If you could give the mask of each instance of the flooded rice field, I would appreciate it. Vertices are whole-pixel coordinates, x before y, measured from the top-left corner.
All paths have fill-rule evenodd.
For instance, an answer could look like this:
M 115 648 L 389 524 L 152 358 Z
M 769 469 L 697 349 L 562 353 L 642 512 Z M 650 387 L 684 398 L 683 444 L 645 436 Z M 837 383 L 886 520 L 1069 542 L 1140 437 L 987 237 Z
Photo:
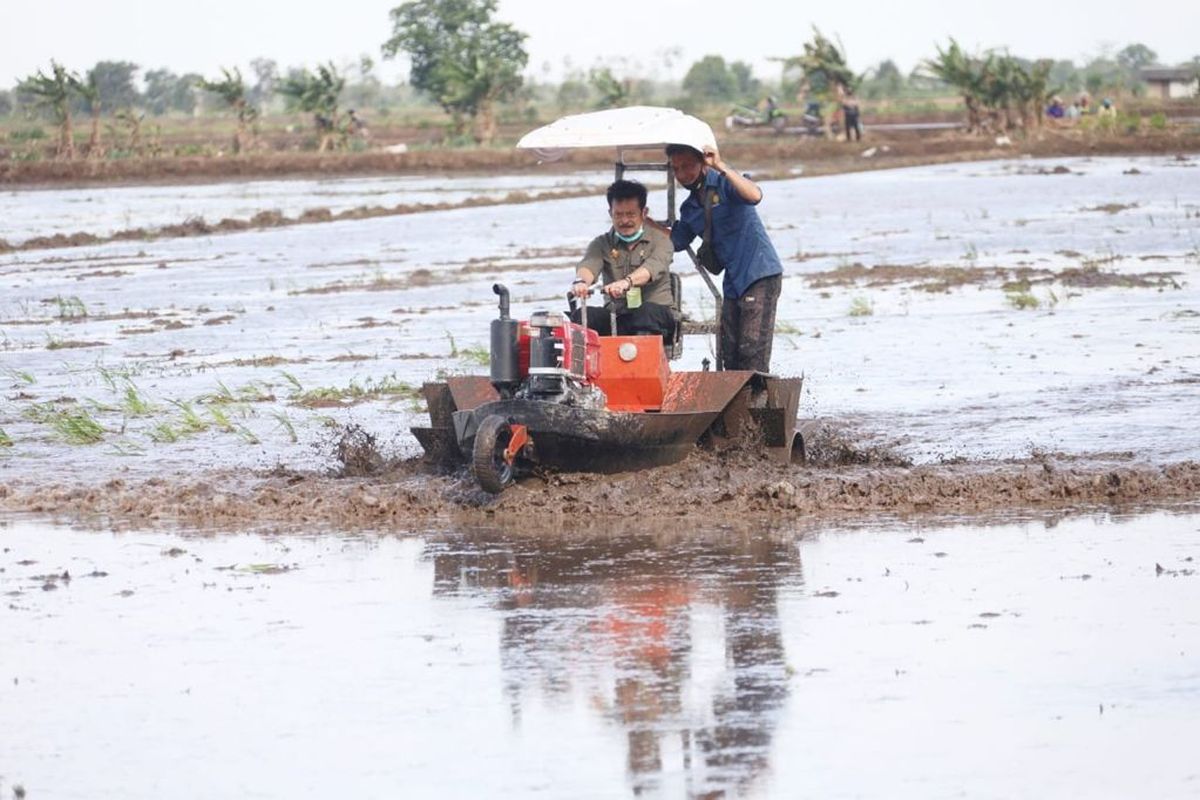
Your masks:
M 805 378 L 801 408 L 810 462 L 776 465 L 754 447 L 698 451 L 673 467 L 613 477 L 538 473 L 492 499 L 464 472 L 439 473 L 422 464 L 409 427 L 426 419 L 419 385 L 450 374 L 485 373 L 494 281 L 510 286 L 515 316 L 562 307 L 573 266 L 589 239 L 607 227 L 601 174 L 274 182 L 1 194 L 0 238 L 37 246 L 0 254 L 0 797 L 513 797 L 535 793 L 558 797 L 1189 797 L 1200 791 L 1192 744 L 1200 732 L 1200 411 L 1200 196 L 1196 156 L 970 163 L 766 182 L 762 213 L 786 265 L 772 367 Z M 187 222 L 428 202 L 464 207 L 228 233 L 48 248 L 37 237 L 162 228 Z M 679 258 L 689 318 L 709 322 L 714 308 L 698 276 Z M 678 369 L 697 369 L 713 354 L 708 337 L 689 334 Z M 536 199 L 594 187 L 591 197 Z M 664 215 L 661 178 L 650 203 Z
M 99 531 L 14 520 L 0 526 L 3 650 L 0 671 L 0 795 L 35 798 L 280 797 L 712 797 L 1194 797 L 1200 784 L 1193 745 L 1200 730 L 1200 515 L 1195 506 L 1135 514 L 785 527 L 691 527 L 659 532 L 529 534 L 512 528 L 446 528 L 410 533 L 304 531 L 240 533 Z
M 1060 457 L 1160 465 L 1193 461 L 1200 453 L 1195 401 L 1200 380 L 1200 208 L 1195 157 L 1180 156 L 969 163 L 768 182 L 762 210 L 787 269 L 772 364 L 777 374 L 806 376 L 800 416 L 841 430 L 850 463 L 864 453 L 887 452 L 886 463 L 932 465 Z M 96 486 L 172 476 L 176 483 L 218 470 L 320 471 L 338 468 L 335 442 L 349 424 L 367 432 L 383 461 L 414 456 L 419 448 L 406 430 L 425 416 L 415 388 L 439 375 L 485 371 L 488 323 L 496 314 L 491 284 L 501 280 L 513 289 L 515 315 L 561 306 L 573 265 L 589 238 L 606 227 L 605 203 L 597 196 L 306 225 L 222 235 L 16 252 L 0 256 L 0 483 L 10 506 L 38 504 L 27 488 L 66 483 Z M 148 189 L 86 189 L 97 207 L 120 209 L 124 192 L 170 215 L 194 202 L 242 204 L 249 183 Z M 463 178 L 472 193 L 591 183 L 601 176 Z M 101 217 L 77 219 L 66 194 L 30 192 L 44 226 L 101 226 Z M 688 315 L 697 321 L 711 320 L 714 308 L 698 276 L 679 258 Z M 319 185 L 293 181 L 260 193 L 268 206 L 300 207 Z M 696 369 L 712 354 L 709 336 L 689 336 L 678 369 Z M 325 195 L 386 190 L 356 179 L 319 182 Z M 652 192 L 652 211 L 664 214 L 662 189 Z M 399 180 L 377 182 L 393 192 L 406 184 Z
M 36 237 L 82 234 L 104 237 L 135 228 L 153 230 L 195 219 L 214 225 L 224 219 L 249 220 L 265 212 L 294 218 L 318 208 L 336 214 L 362 208 L 450 204 L 504 199 L 511 191 L 530 194 L 594 189 L 601 192 L 611 179 L 609 173 L 590 172 L 565 175 L 537 174 L 495 177 L 470 177 L 445 175 L 258 181 L 214 184 L 107 187 L 0 192 L 0 239 L 16 246 Z

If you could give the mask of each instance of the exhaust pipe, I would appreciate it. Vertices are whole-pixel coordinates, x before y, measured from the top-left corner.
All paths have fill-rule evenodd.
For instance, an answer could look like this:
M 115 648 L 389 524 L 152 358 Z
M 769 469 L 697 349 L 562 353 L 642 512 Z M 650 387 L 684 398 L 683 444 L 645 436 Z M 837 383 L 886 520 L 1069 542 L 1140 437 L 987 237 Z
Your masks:
M 509 290 L 503 284 L 495 283 L 492 288 L 493 292 L 499 296 L 499 320 L 507 320 L 510 318 L 510 307 Z
M 510 397 L 520 383 L 518 335 L 518 321 L 510 318 L 510 305 L 509 290 L 503 284 L 495 283 L 492 291 L 499 297 L 499 317 L 491 322 L 490 337 L 490 380 L 502 397 Z

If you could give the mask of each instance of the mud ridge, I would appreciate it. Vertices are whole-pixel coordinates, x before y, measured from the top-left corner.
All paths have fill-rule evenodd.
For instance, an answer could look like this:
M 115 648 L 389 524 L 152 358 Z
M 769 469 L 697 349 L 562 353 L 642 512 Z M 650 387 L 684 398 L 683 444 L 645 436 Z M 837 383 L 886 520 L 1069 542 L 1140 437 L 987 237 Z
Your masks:
M 344 477 L 279 470 L 264 474 L 228 471 L 151 478 L 139 482 L 116 479 L 94 484 L 0 484 L 0 510 L 77 518 L 103 518 L 135 525 L 172 523 L 201 528 L 308 527 L 315 524 L 347 527 L 406 528 L 438 521 L 569 530 L 582 518 L 594 525 L 634 521 L 655 526 L 686 524 L 723 525 L 877 515 L 981 513 L 1043 508 L 1073 509 L 1200 500 L 1200 463 L 1144 464 L 1121 458 L 1096 460 L 1065 456 L 1043 456 L 1023 461 L 975 462 L 919 466 L 867 465 L 824 467 L 776 464 L 746 452 L 737 457 L 700 450 L 679 464 L 651 471 L 611 476 L 556 474 L 527 477 L 495 498 L 481 491 L 466 470 L 441 475 L 415 458 L 384 465 L 363 455 L 371 443 L 360 442 L 363 451 L 348 455 L 355 468 L 343 470 Z
M 392 207 L 360 206 L 335 212 L 323 207 L 307 209 L 295 217 L 288 217 L 276 210 L 261 211 L 248 219 L 225 218 L 211 223 L 200 217 L 192 217 L 181 223 L 151 228 L 140 227 L 120 230 L 110 235 L 104 236 L 83 232 L 32 237 L 14 245 L 0 238 L 0 254 L 12 252 L 75 247 L 123 241 L 147 241 L 162 238 L 183 238 L 317 223 L 364 219 L 489 206 L 521 204 L 593 196 L 597 190 L 585 189 L 539 192 L 532 193 L 513 191 L 502 197 L 472 197 L 460 202 L 401 204 Z
M 320 178 L 344 175 L 387 175 L 444 172 L 483 174 L 536 169 L 534 155 L 510 147 L 529 127 L 524 124 L 509 127 L 508 136 L 494 147 L 465 149 L 433 145 L 396 154 L 374 149 L 357 153 L 273 152 L 224 157 L 178 155 L 107 160 L 41 161 L 0 160 L 0 185 L 29 188 L 64 185 L 198 183 L 302 176 Z M 775 168 L 784 173 L 799 161 L 805 162 L 805 174 L 826 174 L 872 168 L 982 159 L 1023 154 L 1045 158 L 1077 155 L 1168 154 L 1195 152 L 1200 136 L 1185 126 L 1163 132 L 1143 131 L 1135 135 L 1115 135 L 1079 130 L 1041 130 L 1008 146 L 996 145 L 991 137 L 949 132 L 871 130 L 870 142 L 850 143 L 749 131 L 734 135 L 721 133 L 721 150 L 733 164 L 756 165 L 761 171 Z M 603 149 L 575 151 L 553 166 L 561 171 L 611 167 L 611 154 Z M 416 131 L 395 135 L 412 141 Z M 881 117 L 867 120 L 867 125 L 888 120 Z
M 1020 267 L 973 267 L 878 264 L 868 266 L 860 262 L 839 266 L 834 269 L 804 274 L 803 280 L 813 289 L 854 286 L 873 288 L 897 285 L 909 285 L 918 290 L 930 292 L 946 292 L 958 287 L 999 283 L 1006 289 L 1028 289 L 1030 285 L 1058 283 L 1070 288 L 1179 288 L 1183 273 L 1178 271 L 1131 273 L 1102 270 L 1098 264 L 1089 262 L 1082 254 L 1072 251 L 1060 251 L 1059 255 L 1080 259 L 1082 265 L 1057 271 L 1046 268 Z

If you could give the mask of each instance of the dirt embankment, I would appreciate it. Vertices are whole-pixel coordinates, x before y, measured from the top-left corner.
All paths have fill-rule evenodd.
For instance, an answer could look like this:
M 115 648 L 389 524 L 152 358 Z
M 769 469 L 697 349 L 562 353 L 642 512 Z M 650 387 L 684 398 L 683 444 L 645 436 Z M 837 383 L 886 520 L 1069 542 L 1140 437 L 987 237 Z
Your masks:
M 356 457 L 339 476 L 280 471 L 257 475 L 229 472 L 154 478 L 136 482 L 117 479 L 94 485 L 0 484 L 0 510 L 82 518 L 105 518 L 116 524 L 164 524 L 219 528 L 332 526 L 406 529 L 435 522 L 555 530 L 629 524 L 652 527 L 775 524 L 825 519 L 918 514 L 981 514 L 1040 509 L 1075 509 L 1200 501 L 1200 462 L 1148 465 L 1121 454 L 1091 459 L 1049 455 L 1022 461 L 951 463 L 912 467 L 885 453 L 864 453 L 828 441 L 815 455 L 828 463 L 778 465 L 753 452 L 697 452 L 680 464 L 651 471 L 610 476 L 555 474 L 528 477 L 495 498 L 481 491 L 466 471 L 439 474 L 415 459 L 392 463 Z
M 808 177 L 878 169 L 1010 157 L 1021 154 L 1043 157 L 1093 155 L 1200 152 L 1200 134 L 1185 135 L 1178 132 L 1128 137 L 1095 137 L 1071 131 L 1050 131 L 1011 146 L 995 146 L 990 139 L 956 134 L 889 132 L 865 144 L 764 136 L 734 138 L 724 146 L 723 156 L 763 180 L 796 177 L 798 167 Z M 277 154 L 224 158 L 156 159 L 104 162 L 0 162 L 0 185 L 9 184 L 12 189 L 102 183 L 198 182 L 237 179 L 368 174 L 426 174 L 430 172 L 519 173 L 533 169 L 531 154 L 509 150 L 435 150 L 401 154 L 374 152 L 351 154 Z M 0 238 L 0 253 L 81 246 L 113 242 L 197 236 L 316 223 L 400 215 L 461 208 L 573 198 L 593 194 L 590 189 L 510 193 L 502 198 L 474 197 L 455 203 L 424 203 L 358 207 L 337 211 L 315 206 L 291 218 L 268 208 L 247 219 L 224 218 L 215 222 L 196 217 L 156 228 L 135 227 L 104 235 L 81 232 L 37 236 L 14 244 Z M 611 155 L 604 151 L 579 151 L 552 165 L 552 169 L 604 168 L 611 164 Z M 1088 209 L 1117 213 L 1126 207 L 1111 206 Z
M 325 207 L 309 208 L 294 217 L 289 217 L 275 210 L 262 211 L 247 219 L 226 218 L 213 222 L 195 216 L 180 223 L 153 228 L 140 227 L 121 230 L 104 236 L 83 232 L 32 237 L 14 245 L 0 238 L 0 253 L 83 246 L 118 241 L 146 241 L 158 238 L 182 238 L 325 222 L 366 219 L 452 209 L 527 203 L 587 196 L 594 194 L 592 190 L 564 190 L 532 193 L 512 192 L 501 198 L 474 197 L 458 202 L 399 204 L 392 206 L 362 206 L 334 212 Z
M 324 154 L 312 152 L 255 153 L 245 155 L 168 157 L 109 160 L 43 161 L 0 161 L 0 185 L 13 188 L 80 185 L 201 182 L 291 177 L 417 174 L 436 172 L 494 173 L 512 174 L 538 168 L 534 154 L 507 145 L 480 149 L 429 148 L 400 153 L 377 151 Z M 998 146 L 992 137 L 942 131 L 878 131 L 857 143 L 757 132 L 721 135 L 722 156 L 740 168 L 769 173 L 802 164 L 809 175 L 963 160 L 971 160 L 1028 154 L 1036 157 L 1191 152 L 1200 151 L 1200 133 L 1181 128 L 1127 135 L 1045 129 L 1026 138 L 1014 138 L 1011 145 Z M 606 168 L 612 164 L 611 151 L 601 149 L 573 152 L 555 164 L 554 169 Z M 876 151 L 867 159 L 861 154 L 872 147 Z

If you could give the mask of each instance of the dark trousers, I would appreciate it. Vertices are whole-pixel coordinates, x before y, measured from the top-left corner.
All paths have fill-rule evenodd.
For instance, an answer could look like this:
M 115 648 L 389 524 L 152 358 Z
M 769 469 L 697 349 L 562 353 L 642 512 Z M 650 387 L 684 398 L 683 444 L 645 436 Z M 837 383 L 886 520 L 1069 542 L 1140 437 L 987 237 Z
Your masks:
M 654 303 L 644 302 L 638 309 L 620 312 L 617 316 L 617 335 L 661 335 L 667 343 L 671 340 L 674 326 L 669 307 Z M 588 306 L 587 327 L 596 330 L 600 336 L 612 336 L 610 311 L 606 308 L 602 307 Z M 572 322 L 579 323 L 581 314 L 577 308 L 569 314 Z
M 778 275 L 761 279 L 752 284 L 740 298 L 724 297 L 721 311 L 721 333 L 720 350 L 725 370 L 754 370 L 765 373 L 769 371 L 777 302 L 781 292 L 782 276 Z
M 857 141 L 861 141 L 861 127 L 859 121 L 859 112 L 847 112 L 845 115 L 845 133 L 846 141 L 851 141 L 853 136 L 853 140 Z

